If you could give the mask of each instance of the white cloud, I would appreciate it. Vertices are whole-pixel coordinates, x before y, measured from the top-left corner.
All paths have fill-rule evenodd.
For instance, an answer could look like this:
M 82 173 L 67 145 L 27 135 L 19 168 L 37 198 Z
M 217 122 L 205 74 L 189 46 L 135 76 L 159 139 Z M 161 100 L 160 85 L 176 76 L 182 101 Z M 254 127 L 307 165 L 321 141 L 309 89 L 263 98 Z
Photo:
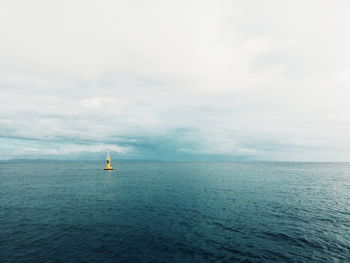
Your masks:
M 350 110 L 348 106 L 350 61 L 349 11 L 350 5 L 347 1 L 297 1 L 289 2 L 273 0 L 265 1 L 152 1 L 38 1 L 3 0 L 0 5 L 0 136 L 9 142 L 15 138 L 44 141 L 39 148 L 43 155 L 72 154 L 79 152 L 100 151 L 99 144 L 107 145 L 110 140 L 118 146 L 132 147 L 134 155 L 148 138 L 167 138 L 178 143 L 172 145 L 174 152 L 236 156 L 242 155 L 257 159 L 314 160 L 348 160 L 350 152 Z M 18 142 L 23 148 L 23 154 L 33 152 L 33 146 L 25 147 L 27 142 Z M 2 159 L 6 150 L 15 156 L 10 146 L 0 146 Z M 57 140 L 62 141 L 69 151 L 49 143 Z M 85 141 L 86 147 L 73 144 L 75 140 Z M 126 155 L 131 151 L 119 152 Z M 177 131 L 188 130 L 185 134 Z

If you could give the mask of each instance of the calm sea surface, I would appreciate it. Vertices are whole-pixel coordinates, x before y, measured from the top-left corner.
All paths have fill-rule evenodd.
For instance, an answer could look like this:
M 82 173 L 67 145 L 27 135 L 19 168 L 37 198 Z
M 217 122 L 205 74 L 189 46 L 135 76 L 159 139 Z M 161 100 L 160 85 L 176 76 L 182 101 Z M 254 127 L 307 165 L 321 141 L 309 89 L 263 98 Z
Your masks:
M 19 163 L 0 163 L 0 262 L 168 262 L 350 262 L 350 163 L 248 163 L 113 163 L 115 171 L 103 171 L 104 161 L 83 163 L 77 162 L 47 163 L 43 162 Z

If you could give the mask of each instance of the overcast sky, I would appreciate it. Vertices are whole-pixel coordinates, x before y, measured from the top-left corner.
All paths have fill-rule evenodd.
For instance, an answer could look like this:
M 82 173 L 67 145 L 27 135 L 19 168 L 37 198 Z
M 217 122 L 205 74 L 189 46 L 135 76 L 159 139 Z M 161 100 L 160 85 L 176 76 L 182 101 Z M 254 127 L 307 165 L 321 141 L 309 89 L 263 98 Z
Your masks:
M 0 0 L 0 159 L 25 158 L 104 159 L 106 148 L 110 148 L 115 159 L 208 160 L 274 160 L 297 161 L 350 161 L 350 1 L 298 0 L 294 1 L 272 0 L 211 0 L 149 0 L 108 1 L 102 0 L 36 1 Z

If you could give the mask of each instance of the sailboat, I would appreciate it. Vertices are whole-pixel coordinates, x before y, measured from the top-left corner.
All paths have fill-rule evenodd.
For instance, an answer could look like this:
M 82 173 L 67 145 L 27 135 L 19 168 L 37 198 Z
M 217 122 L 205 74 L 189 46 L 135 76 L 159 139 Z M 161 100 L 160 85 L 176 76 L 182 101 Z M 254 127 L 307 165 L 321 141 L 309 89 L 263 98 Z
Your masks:
M 106 163 L 104 170 L 113 170 L 112 166 L 111 165 L 111 161 L 109 153 L 109 150 L 107 150 Z

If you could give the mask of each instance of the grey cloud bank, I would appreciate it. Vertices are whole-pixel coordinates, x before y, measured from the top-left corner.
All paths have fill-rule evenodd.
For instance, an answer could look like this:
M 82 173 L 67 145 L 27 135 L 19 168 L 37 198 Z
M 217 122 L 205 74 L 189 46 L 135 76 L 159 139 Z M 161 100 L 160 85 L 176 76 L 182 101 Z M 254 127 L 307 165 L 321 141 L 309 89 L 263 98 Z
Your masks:
M 97 158 L 109 147 L 116 157 L 124 159 L 198 160 L 274 160 L 297 161 L 350 161 L 350 109 L 348 105 L 350 80 L 350 3 L 346 1 L 107 1 L 13 1 L 0 1 L 0 159 L 25 158 L 55 158 L 64 159 Z

